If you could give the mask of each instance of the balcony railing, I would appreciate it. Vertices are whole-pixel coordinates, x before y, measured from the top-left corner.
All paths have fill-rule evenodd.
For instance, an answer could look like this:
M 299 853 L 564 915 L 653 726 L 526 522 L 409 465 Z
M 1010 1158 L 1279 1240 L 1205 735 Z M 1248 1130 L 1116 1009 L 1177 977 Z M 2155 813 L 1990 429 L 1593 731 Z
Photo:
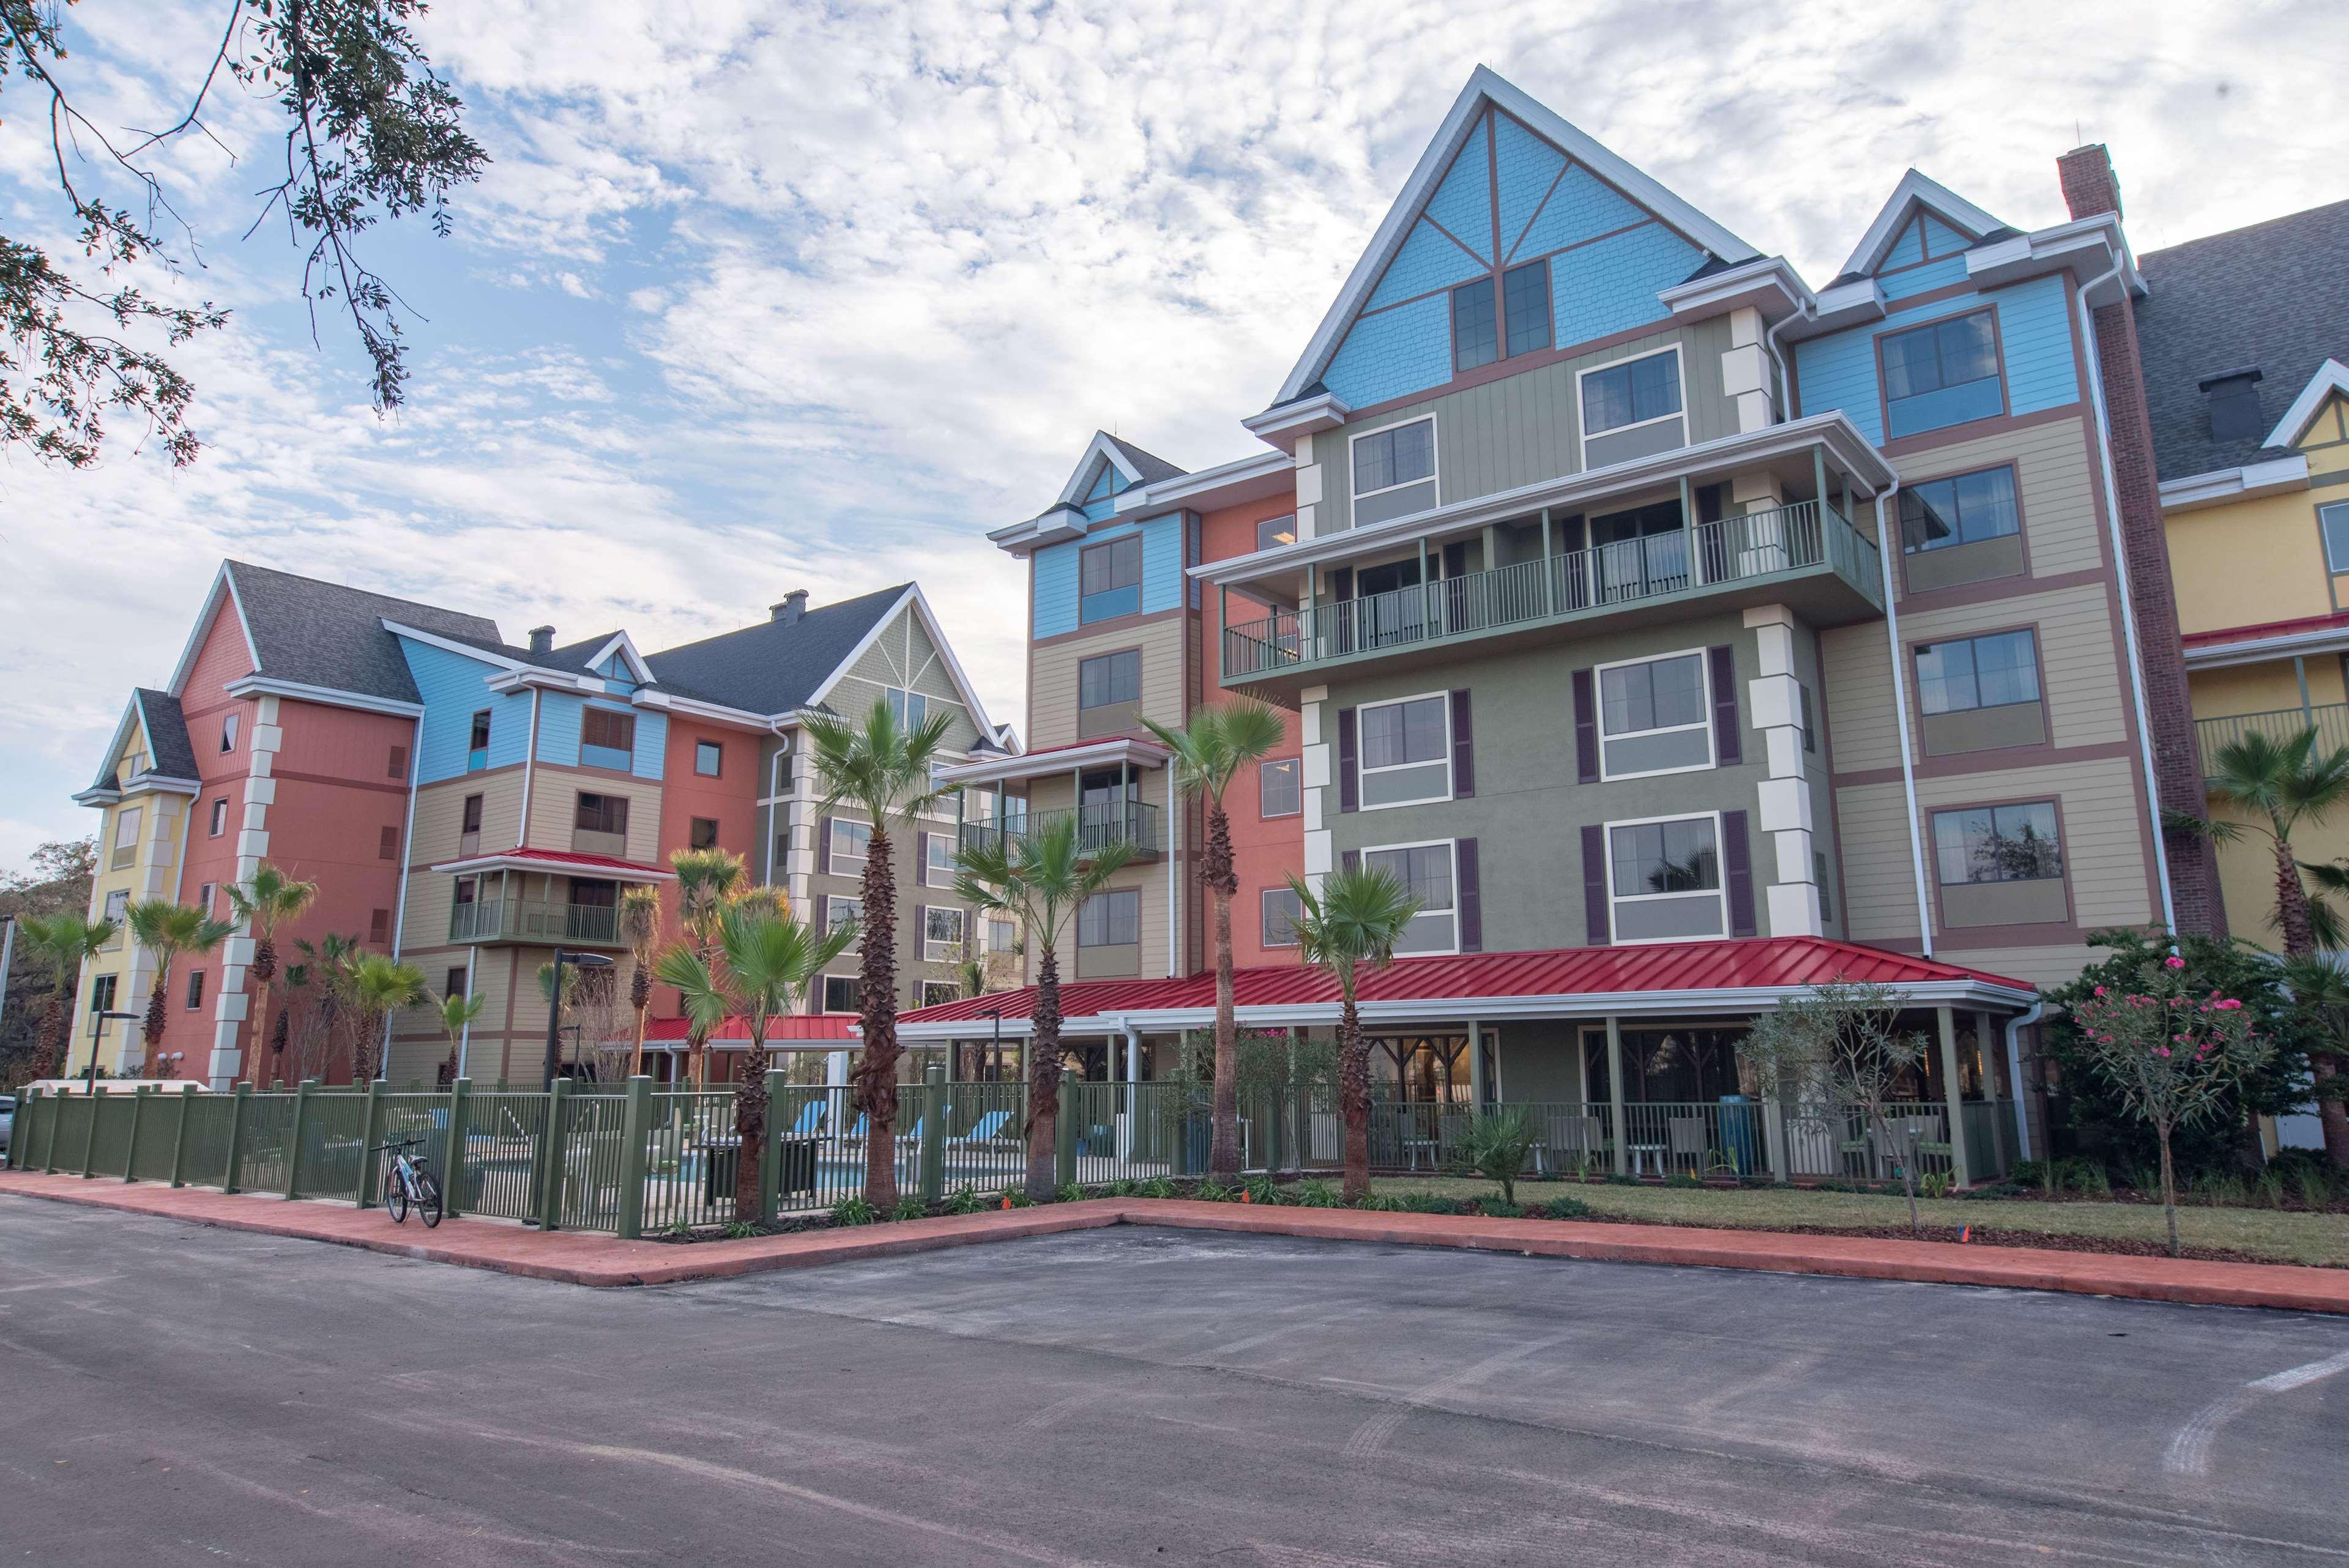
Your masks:
M 1290 611 L 1226 628 L 1221 667 L 1226 681 L 1278 674 L 1350 656 L 1607 611 L 1615 606 L 1708 591 L 1717 586 L 1821 567 L 1830 569 L 1870 604 L 1881 610 L 1881 572 L 1878 549 L 1831 507 L 1813 500 L 1764 512 L 1742 514 L 1666 534 L 1609 543 L 1394 591 Z
M 616 907 L 579 904 L 557 901 L 507 899 L 457 903 L 452 909 L 450 941 L 460 943 L 515 942 L 540 944 L 622 945 Z
M 1074 815 L 1078 820 L 1080 849 L 1086 853 L 1095 852 L 1112 841 L 1123 841 L 1133 845 L 1137 859 L 1155 858 L 1159 852 L 1158 807 L 1139 801 L 1111 801 L 1056 811 L 1036 812 L 1009 819 L 1000 834 L 1015 838 L 1031 835 L 1054 820 Z M 999 830 L 993 822 L 968 822 L 961 827 L 960 842 L 965 849 L 991 846 L 998 841 Z
M 2314 728 L 2321 753 L 2349 745 L 2349 704 L 2333 704 L 2196 719 L 2198 751 L 2205 775 L 2213 773 L 2220 750 L 2255 731 L 2281 743 L 2304 729 Z

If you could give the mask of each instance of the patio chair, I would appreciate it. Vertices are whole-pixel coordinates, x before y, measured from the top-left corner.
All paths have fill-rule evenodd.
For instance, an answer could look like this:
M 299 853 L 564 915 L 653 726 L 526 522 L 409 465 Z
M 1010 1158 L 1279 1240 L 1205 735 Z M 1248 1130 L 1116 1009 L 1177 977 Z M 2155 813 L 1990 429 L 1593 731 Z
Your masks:
M 795 1140 L 812 1139 L 820 1134 L 827 1107 L 823 1099 L 814 1099 L 804 1105 L 798 1119 L 783 1136 Z
M 1010 1141 L 1003 1130 L 1011 1119 L 1011 1111 L 998 1109 L 983 1114 L 965 1135 L 948 1138 L 946 1141 L 949 1147 L 985 1147 Z
M 1550 1155 L 1557 1156 L 1557 1170 L 1561 1171 L 1572 1169 L 1587 1158 L 1594 1165 L 1603 1162 L 1606 1147 L 1602 1119 L 1594 1115 L 1572 1115 L 1550 1118 L 1546 1130 L 1550 1136 L 1534 1148 L 1537 1173 L 1550 1174 Z
M 1683 1157 L 1694 1161 L 1698 1174 L 1702 1175 L 1709 1145 L 1704 1119 L 1701 1117 L 1676 1117 L 1668 1118 L 1667 1129 L 1670 1161 L 1674 1168 Z

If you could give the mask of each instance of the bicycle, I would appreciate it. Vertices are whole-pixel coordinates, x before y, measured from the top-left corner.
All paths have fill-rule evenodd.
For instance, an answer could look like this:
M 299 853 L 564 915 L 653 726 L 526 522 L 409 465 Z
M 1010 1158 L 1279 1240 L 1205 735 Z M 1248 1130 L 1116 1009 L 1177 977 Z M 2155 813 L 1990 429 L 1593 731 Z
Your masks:
M 380 1145 L 378 1150 L 394 1156 L 383 1174 L 383 1203 L 396 1223 L 404 1223 L 412 1203 L 428 1229 L 437 1227 L 443 1215 L 443 1197 L 433 1174 L 408 1152 L 422 1144 L 422 1139 L 413 1138 Z

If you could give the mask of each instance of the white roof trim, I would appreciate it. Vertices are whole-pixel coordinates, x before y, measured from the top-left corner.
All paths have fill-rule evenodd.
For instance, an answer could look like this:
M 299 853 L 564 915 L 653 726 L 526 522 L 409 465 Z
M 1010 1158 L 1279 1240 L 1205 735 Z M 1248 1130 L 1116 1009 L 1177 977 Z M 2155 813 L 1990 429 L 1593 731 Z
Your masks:
M 387 618 L 380 623 L 387 631 L 439 649 L 470 658 L 508 671 L 519 671 L 533 668 L 523 661 L 455 639 L 419 630 Z
M 2006 226 L 1999 220 L 1913 168 L 1907 170 L 1840 271 L 1839 274 L 1872 273 L 1903 230 L 1912 204 L 1924 207 L 1977 242 L 1994 229 Z
M 1326 391 L 1309 397 L 1293 399 L 1242 419 L 1242 427 L 1267 442 L 1292 454 L 1299 438 L 1342 425 L 1352 412 L 1349 404 Z
M 1123 476 L 1130 487 L 1143 482 L 1140 470 L 1106 432 L 1097 430 L 1059 495 L 1057 504 L 1081 505 L 1081 496 L 1098 459 L 1104 459 Z
M 254 669 L 258 672 L 260 661 L 241 602 L 234 586 L 228 562 L 222 562 L 166 690 L 176 698 L 181 695 L 205 634 L 212 622 L 219 599 L 224 593 L 236 608 L 240 629 L 246 643 L 248 658 Z
M 2308 488 L 2310 469 L 2304 456 L 2295 453 L 2286 458 L 2162 481 L 2158 487 L 2160 504 L 2165 512 L 2183 511 Z
M 1772 256 L 1744 263 L 1712 274 L 1660 290 L 1657 297 L 1677 316 L 1705 316 L 1749 304 L 1761 310 L 1766 321 L 1781 320 L 1816 307 L 1816 296 L 1784 256 Z M 1777 309 L 1764 302 L 1775 300 Z
M 780 728 L 780 718 L 676 695 L 656 687 L 648 687 L 631 694 L 627 699 L 632 705 L 680 717 L 765 732 L 774 732 Z
M 1006 758 L 981 759 L 939 769 L 938 777 L 941 783 L 980 784 L 1058 776 L 1087 766 L 1123 761 L 1146 768 L 1164 768 L 1170 757 L 1164 747 L 1131 737 L 1113 737 L 1089 744 L 1059 748 Z
M 1044 546 L 1082 538 L 1086 530 L 1081 511 L 1071 504 L 1057 502 L 1039 516 L 988 531 L 987 538 L 1002 550 L 1018 557 Z
M 110 776 L 119 778 L 119 767 L 125 742 L 135 721 L 149 756 L 154 755 L 151 736 L 147 729 L 142 707 L 135 691 L 127 701 L 105 755 L 115 767 Z M 78 803 L 88 805 L 110 803 L 120 797 L 119 785 L 97 785 L 69 797 Z
M 634 673 L 638 683 L 644 685 L 657 684 L 654 676 L 626 630 L 621 630 L 585 662 L 591 672 L 617 651 L 624 655 L 626 665 Z
M 993 734 L 993 727 L 976 691 L 953 652 L 949 643 L 917 583 L 909 584 L 891 609 L 877 618 L 869 631 L 792 714 L 776 716 L 779 723 L 792 719 L 824 702 L 833 690 L 906 607 L 911 605 L 980 735 Z
M 510 870 L 560 874 L 574 872 L 585 873 L 592 880 L 607 879 L 621 882 L 650 882 L 677 880 L 674 872 L 632 863 L 617 868 L 587 861 L 574 861 L 495 852 L 432 864 L 430 871 L 450 874 L 471 874 L 486 871 Z
M 1344 331 L 1371 294 L 1468 135 L 1485 101 L 1491 102 L 1622 191 L 1625 194 L 1713 255 L 1733 263 L 1752 260 L 1760 253 L 1654 180 L 1486 67 L 1479 65 L 1449 111 L 1274 401 L 1275 407 L 1293 400 L 1324 371 Z
M 407 717 L 419 717 L 424 711 L 422 705 L 254 675 L 238 678 L 225 686 L 228 695 L 240 697 L 271 695 L 327 706 Z
M 1154 513 L 1188 503 L 1203 509 L 1213 505 L 1216 493 L 1223 490 L 1250 487 L 1259 490 L 1269 480 L 1278 490 L 1278 482 L 1285 479 L 1293 484 L 1294 462 L 1288 453 L 1274 449 L 1211 468 L 1132 489 L 1116 498 L 1115 512 L 1120 515 Z
M 2314 374 L 2262 443 L 2269 448 L 2292 448 L 2303 438 L 2327 398 L 2335 394 L 2349 396 L 2349 368 L 2336 359 L 2328 357 Z
M 2282 657 L 2349 650 L 2349 626 L 2334 626 L 2245 640 L 2240 642 L 2186 648 L 2183 660 L 2189 670 L 2215 668 L 2261 663 Z

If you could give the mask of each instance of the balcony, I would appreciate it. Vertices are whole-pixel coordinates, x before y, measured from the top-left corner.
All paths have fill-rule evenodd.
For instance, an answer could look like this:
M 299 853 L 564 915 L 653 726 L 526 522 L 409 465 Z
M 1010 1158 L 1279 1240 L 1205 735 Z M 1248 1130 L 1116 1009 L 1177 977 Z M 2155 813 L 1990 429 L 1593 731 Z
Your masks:
M 453 943 L 480 944 L 512 943 L 535 945 L 623 946 L 616 907 L 554 901 L 513 899 L 489 899 L 453 905 L 449 939 Z
M 1143 802 L 1114 800 L 1075 809 L 1033 813 L 1010 819 L 1001 834 L 1014 838 L 1030 836 L 1057 820 L 1073 815 L 1078 819 L 1080 848 L 1087 853 L 1095 852 L 1113 841 L 1123 841 L 1133 846 L 1135 861 L 1154 861 L 1161 855 L 1157 807 Z M 960 845 L 967 850 L 997 843 L 999 830 L 993 822 L 966 822 L 960 829 Z
M 2196 719 L 2195 724 L 2198 751 L 2206 778 L 2213 772 L 2218 753 L 2225 747 L 2255 731 L 2281 743 L 2306 729 L 2315 729 L 2319 754 L 2349 745 L 2349 704 L 2333 704 Z
M 1404 589 L 1275 613 L 1264 619 L 1226 626 L 1221 645 L 1223 685 L 1292 692 L 1332 666 L 1417 654 L 1420 662 L 1474 640 L 1504 646 L 1537 640 L 1552 628 L 1626 625 L 1771 601 L 1786 603 L 1816 625 L 1831 625 L 1875 618 L 1883 612 L 1879 552 L 1830 504 L 1810 500 L 1764 512 L 1742 514 L 1674 531 L 1572 551 Z

